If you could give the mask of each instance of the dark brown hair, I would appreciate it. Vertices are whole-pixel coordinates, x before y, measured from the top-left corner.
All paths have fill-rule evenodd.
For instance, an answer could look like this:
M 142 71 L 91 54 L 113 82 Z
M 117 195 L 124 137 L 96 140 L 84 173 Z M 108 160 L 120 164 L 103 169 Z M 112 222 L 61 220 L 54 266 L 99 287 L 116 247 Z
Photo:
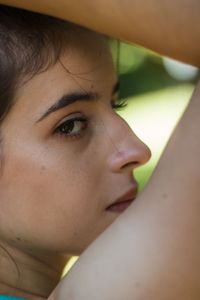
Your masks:
M 67 36 L 70 31 L 78 29 L 79 27 L 65 21 L 48 16 L 2 5 L 0 5 L 0 123 L 3 121 L 12 106 L 15 92 L 18 85 L 22 83 L 22 80 L 29 78 L 40 72 L 44 71 L 52 65 L 56 63 L 62 53 L 66 49 L 67 43 Z
M 17 88 L 35 75 L 46 70 L 57 62 L 62 54 L 66 49 L 71 35 L 77 31 L 83 30 L 87 30 L 77 25 L 52 17 L 44 15 L 2 5 L 0 5 L 0 126 L 14 104 L 14 98 Z M 8 251 L 0 244 L 1 249 L 9 256 L 17 271 L 18 277 L 20 277 L 20 271 L 16 263 Z M 3 155 L 0 155 L 0 176 L 3 171 Z M 2 150 L 3 144 L 2 146 L 1 134 L 0 136 L 0 150 Z

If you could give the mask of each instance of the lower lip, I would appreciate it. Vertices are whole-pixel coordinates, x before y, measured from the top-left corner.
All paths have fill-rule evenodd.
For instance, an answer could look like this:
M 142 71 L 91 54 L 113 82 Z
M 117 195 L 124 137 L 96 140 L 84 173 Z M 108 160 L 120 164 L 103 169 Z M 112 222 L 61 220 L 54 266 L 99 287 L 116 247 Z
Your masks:
M 131 199 L 131 200 L 124 201 L 122 202 L 116 203 L 112 205 L 108 208 L 107 207 L 107 211 L 112 212 L 120 213 L 127 209 L 133 201 L 135 199 Z

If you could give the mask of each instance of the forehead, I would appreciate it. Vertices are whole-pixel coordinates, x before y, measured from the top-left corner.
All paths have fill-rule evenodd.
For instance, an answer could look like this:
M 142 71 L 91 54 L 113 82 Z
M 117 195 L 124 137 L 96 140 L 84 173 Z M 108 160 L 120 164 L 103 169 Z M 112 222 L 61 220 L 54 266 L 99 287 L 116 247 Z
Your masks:
M 59 98 L 64 94 L 82 91 L 90 92 L 90 91 L 105 95 L 110 93 L 117 79 L 109 47 L 104 37 L 98 34 L 84 30 L 78 30 L 70 33 L 66 41 L 66 49 L 55 65 L 54 65 L 44 72 L 36 75 L 20 87 L 17 91 L 15 99 L 15 104 L 13 109 L 20 111 L 22 110 L 27 114 L 34 112 L 38 115 L 50 105 L 54 104 L 55 100 Z
M 81 31 L 81 30 L 76 32 L 75 36 L 72 31 L 72 36 L 68 38 L 66 50 L 64 55 L 60 58 L 58 63 L 63 67 L 63 71 L 65 71 L 65 76 L 72 77 L 77 83 L 80 79 L 84 81 L 87 87 L 87 83 L 93 83 L 93 87 L 97 83 L 105 84 L 106 81 L 109 82 L 113 80 L 113 77 L 116 77 L 115 71 L 111 54 L 108 44 L 105 37 L 101 35 L 94 32 L 88 31 Z

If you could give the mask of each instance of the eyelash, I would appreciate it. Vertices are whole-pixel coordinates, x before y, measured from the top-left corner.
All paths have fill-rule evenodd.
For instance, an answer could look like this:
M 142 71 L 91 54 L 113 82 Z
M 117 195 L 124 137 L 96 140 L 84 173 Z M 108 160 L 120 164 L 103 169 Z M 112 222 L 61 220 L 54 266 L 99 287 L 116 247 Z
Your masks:
M 62 136 L 64 135 L 65 137 L 70 138 L 76 139 L 81 137 L 85 129 L 86 130 L 88 126 L 88 121 L 86 117 L 76 116 L 77 117 L 72 117 L 72 118 L 65 121 L 61 124 L 54 130 L 54 134 L 58 134 Z M 127 105 L 127 100 L 125 99 L 123 99 L 119 101 L 114 103 L 111 103 L 112 109 L 117 110 L 115 111 L 125 108 Z M 74 133 L 72 133 L 75 127 L 75 123 L 77 123 L 77 122 L 81 123 L 81 129 Z
M 121 99 L 116 102 L 110 104 L 112 104 L 112 108 L 117 111 L 125 108 L 127 105 L 128 104 L 127 99 Z

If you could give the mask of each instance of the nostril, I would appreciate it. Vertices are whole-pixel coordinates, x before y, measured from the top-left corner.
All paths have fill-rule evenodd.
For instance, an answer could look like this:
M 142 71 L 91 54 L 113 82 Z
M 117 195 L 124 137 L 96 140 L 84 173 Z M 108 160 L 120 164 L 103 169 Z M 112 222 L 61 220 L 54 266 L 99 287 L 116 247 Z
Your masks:
M 138 161 L 133 162 L 135 161 L 130 161 L 132 162 L 129 162 L 123 165 L 122 168 L 123 169 L 129 167 L 135 168 L 136 167 L 140 164 L 139 163 Z

